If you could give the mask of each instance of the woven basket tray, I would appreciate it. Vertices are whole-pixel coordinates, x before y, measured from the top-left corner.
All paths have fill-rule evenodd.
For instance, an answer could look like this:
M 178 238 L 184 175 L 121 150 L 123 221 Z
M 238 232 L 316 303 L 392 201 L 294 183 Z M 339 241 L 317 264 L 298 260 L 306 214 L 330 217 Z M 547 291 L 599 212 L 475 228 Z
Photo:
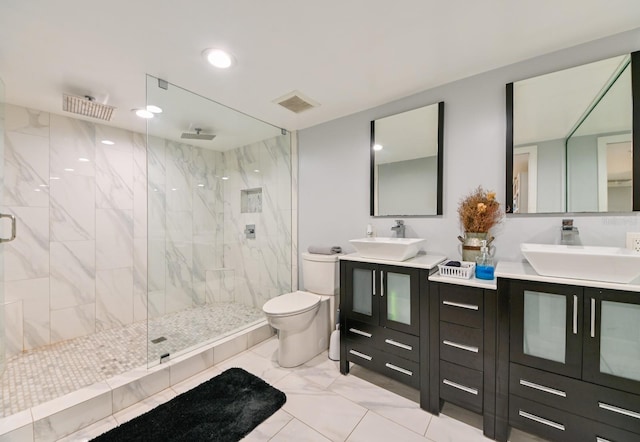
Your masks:
M 451 277 L 456 278 L 465 279 L 469 279 L 473 276 L 476 263 L 471 262 L 461 261 L 461 267 L 448 266 L 441 264 L 438 265 L 439 271 L 441 276 Z

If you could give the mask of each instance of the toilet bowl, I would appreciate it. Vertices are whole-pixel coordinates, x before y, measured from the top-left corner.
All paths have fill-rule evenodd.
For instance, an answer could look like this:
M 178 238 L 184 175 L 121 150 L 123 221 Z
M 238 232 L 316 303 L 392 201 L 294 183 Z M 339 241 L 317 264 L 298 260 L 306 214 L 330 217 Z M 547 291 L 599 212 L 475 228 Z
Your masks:
M 317 255 L 303 252 L 303 274 L 305 278 L 305 287 L 308 291 L 298 291 L 281 295 L 271 299 L 264 304 L 263 310 L 270 325 L 278 331 L 278 349 L 277 360 L 280 366 L 288 368 L 298 366 L 308 361 L 328 348 L 330 334 L 335 325 L 335 311 L 338 305 L 337 296 L 339 284 L 338 275 L 338 257 L 334 255 Z

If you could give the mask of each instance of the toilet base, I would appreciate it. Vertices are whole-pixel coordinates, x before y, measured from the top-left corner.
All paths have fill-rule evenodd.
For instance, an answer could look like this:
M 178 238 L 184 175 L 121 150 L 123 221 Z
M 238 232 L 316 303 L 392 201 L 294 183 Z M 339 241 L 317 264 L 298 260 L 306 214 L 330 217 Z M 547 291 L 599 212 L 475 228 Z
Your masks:
M 289 368 L 296 367 L 305 363 L 324 351 L 328 349 L 330 329 L 329 326 L 329 302 L 326 300 L 322 300 L 318 313 L 305 329 L 298 331 L 290 331 L 278 330 L 278 335 L 279 345 L 277 355 L 277 360 L 279 365 L 284 368 Z

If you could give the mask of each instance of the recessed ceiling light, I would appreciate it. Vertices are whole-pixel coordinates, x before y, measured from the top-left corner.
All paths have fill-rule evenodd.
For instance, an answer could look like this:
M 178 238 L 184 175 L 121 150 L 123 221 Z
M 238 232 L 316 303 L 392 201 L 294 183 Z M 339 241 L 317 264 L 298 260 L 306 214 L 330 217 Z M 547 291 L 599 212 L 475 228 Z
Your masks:
M 142 118 L 149 119 L 154 117 L 154 114 L 151 112 L 145 109 L 133 109 L 133 110 L 136 114 L 138 116 Z
M 70 168 L 65 168 L 64 171 L 71 172 L 72 172 L 76 169 Z
M 215 67 L 222 69 L 230 68 L 234 63 L 234 59 L 231 54 L 223 50 L 215 48 L 207 49 L 202 53 L 208 62 Z
M 163 112 L 162 108 L 159 107 L 154 105 L 147 105 L 146 108 L 146 110 L 152 113 L 157 114 L 161 113 Z
M 59 180 L 60 178 L 61 177 L 54 176 L 50 176 L 50 180 Z
M 102 140 L 101 143 L 107 145 L 113 145 L 116 143 L 110 140 L 104 139 L 106 140 Z
M 223 180 L 228 180 L 229 178 L 230 177 L 224 176 L 220 178 Z
M 198 187 L 204 187 L 204 184 L 198 184 Z
M 78 158 L 78 161 L 81 162 L 90 162 L 90 160 L 86 158 Z
M 373 150 L 375 151 L 379 151 L 383 149 L 383 146 L 380 144 L 376 144 L 373 146 Z

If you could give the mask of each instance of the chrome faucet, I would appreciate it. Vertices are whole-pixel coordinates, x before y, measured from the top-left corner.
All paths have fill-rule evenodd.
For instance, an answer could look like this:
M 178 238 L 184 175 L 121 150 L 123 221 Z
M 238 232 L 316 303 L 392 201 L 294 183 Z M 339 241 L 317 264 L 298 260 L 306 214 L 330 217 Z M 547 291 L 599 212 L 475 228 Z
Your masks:
M 405 236 L 405 228 L 404 221 L 402 220 L 395 220 L 396 224 L 396 225 L 391 228 L 391 230 L 396 232 L 396 237 L 400 238 L 404 238 Z
M 565 245 L 579 245 L 580 243 L 578 227 L 573 226 L 573 219 L 562 219 L 561 236 L 561 240 L 560 244 Z

